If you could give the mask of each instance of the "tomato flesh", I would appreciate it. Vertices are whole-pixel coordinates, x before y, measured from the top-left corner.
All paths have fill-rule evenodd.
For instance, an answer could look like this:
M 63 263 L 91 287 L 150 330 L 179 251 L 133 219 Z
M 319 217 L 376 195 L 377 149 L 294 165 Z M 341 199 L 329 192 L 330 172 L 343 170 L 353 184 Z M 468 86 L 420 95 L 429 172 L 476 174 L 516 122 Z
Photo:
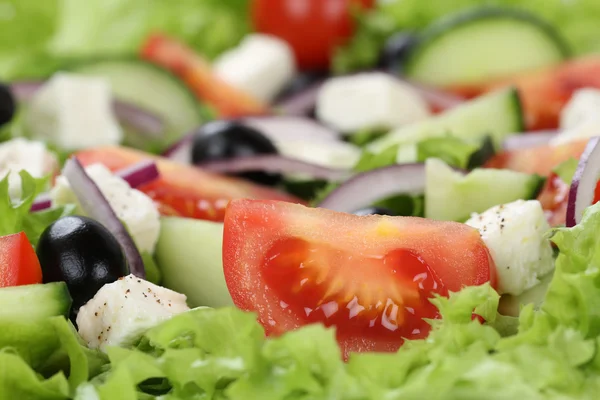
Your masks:
M 275 243 L 265 255 L 262 273 L 266 284 L 273 289 L 279 299 L 281 307 L 301 316 L 304 323 L 322 322 L 325 326 L 338 326 L 338 339 L 343 340 L 349 333 L 373 340 L 393 340 L 399 336 L 411 339 L 423 337 L 429 330 L 429 326 L 423 319 L 408 319 L 408 314 L 418 314 L 426 318 L 434 318 L 438 316 L 436 308 L 427 300 L 431 292 L 448 295 L 443 284 L 423 259 L 413 252 L 402 249 L 393 250 L 382 256 L 371 256 L 357 255 L 325 245 L 296 238 L 288 238 Z
M 430 327 L 422 318 L 438 318 L 437 310 L 429 301 L 433 293 L 447 297 L 449 291 L 458 291 L 464 286 L 496 282 L 495 269 L 487 248 L 476 230 L 463 224 L 407 217 L 357 216 L 275 201 L 233 200 L 227 208 L 224 224 L 223 261 L 225 278 L 234 303 L 240 308 L 257 312 L 267 334 L 276 335 L 310 323 L 322 323 L 336 328 L 336 335 L 345 356 L 354 351 L 396 351 L 406 337 L 412 339 L 426 337 Z
M 15 286 L 42 283 L 42 273 L 40 264 L 33 248 L 26 236 L 24 232 L 14 234 L 0 237 L 0 287 Z
M 486 82 L 480 85 L 450 89 L 455 93 L 469 97 L 475 97 L 487 92 L 499 89 L 500 87 L 513 86 L 518 88 L 525 112 L 526 122 L 528 130 L 556 129 L 559 125 L 560 113 L 575 91 L 584 87 L 600 88 L 600 56 L 593 55 L 571 60 L 560 64 L 539 70 L 529 71 L 508 78 L 493 82 Z
M 271 199 L 303 203 L 299 199 L 281 192 L 245 181 L 209 173 L 199 168 L 174 162 L 170 160 L 139 151 L 120 147 L 101 147 L 77 152 L 76 156 L 84 166 L 99 163 L 103 164 L 113 172 L 130 166 L 147 159 L 152 159 L 156 162 L 160 175 L 158 179 L 138 187 L 139 190 L 145 193 L 157 203 L 159 211 L 162 215 L 184 217 L 214 221 L 223 222 L 226 206 L 231 199 L 241 198 Z
M 584 139 L 556 146 L 546 145 L 506 151 L 499 153 L 486 162 L 485 167 L 489 168 L 508 169 L 520 172 L 545 176 L 551 175 L 554 168 L 563 162 L 573 158 L 579 159 L 587 144 L 587 139 Z

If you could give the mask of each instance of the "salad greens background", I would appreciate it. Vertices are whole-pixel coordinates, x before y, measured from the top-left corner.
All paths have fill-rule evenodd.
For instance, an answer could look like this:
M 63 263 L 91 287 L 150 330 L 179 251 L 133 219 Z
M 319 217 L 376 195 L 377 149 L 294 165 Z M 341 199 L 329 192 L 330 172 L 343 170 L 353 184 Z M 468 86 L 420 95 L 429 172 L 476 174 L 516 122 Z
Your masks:
M 135 55 L 144 37 L 153 30 L 159 30 L 184 40 L 206 57 L 213 58 L 226 49 L 234 46 L 252 29 L 249 13 L 250 0 L 76 0 L 1 0 L 0 8 L 0 79 L 13 79 L 45 76 L 68 64 L 72 58 L 89 58 L 119 55 Z M 600 2 L 593 0 L 391 0 L 380 0 L 375 9 L 358 17 L 359 27 L 350 43 L 338 51 L 333 61 L 334 72 L 344 72 L 372 66 L 376 63 L 381 46 L 392 33 L 402 30 L 415 30 L 423 28 L 437 19 L 466 7 L 488 5 L 515 7 L 533 12 L 557 27 L 577 54 L 600 51 L 600 26 L 597 22 L 600 18 Z
M 71 58 L 89 58 L 127 55 L 136 56 L 140 45 L 147 35 L 155 30 L 160 30 L 183 40 L 209 58 L 213 58 L 224 50 L 237 44 L 250 29 L 249 0 L 84 0 L 1 0 L 0 8 L 0 79 L 32 78 L 48 75 L 63 65 L 68 65 Z

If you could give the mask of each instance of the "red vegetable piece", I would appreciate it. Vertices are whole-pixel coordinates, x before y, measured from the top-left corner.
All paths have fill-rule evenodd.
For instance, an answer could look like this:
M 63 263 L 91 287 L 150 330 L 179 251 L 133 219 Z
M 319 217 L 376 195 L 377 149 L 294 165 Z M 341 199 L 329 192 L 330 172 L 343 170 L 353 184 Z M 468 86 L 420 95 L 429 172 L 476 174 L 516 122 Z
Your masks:
M 0 237 L 0 287 L 16 286 L 41 283 L 42 281 L 42 273 L 39 261 L 31 244 L 27 238 L 24 232 L 23 232 Z

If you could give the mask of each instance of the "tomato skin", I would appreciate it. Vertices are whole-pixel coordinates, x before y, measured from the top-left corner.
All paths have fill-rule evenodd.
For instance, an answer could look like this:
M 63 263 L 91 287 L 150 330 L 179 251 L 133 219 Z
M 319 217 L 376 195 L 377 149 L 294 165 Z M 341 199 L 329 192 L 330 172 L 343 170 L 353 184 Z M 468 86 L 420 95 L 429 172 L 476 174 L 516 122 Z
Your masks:
M 486 168 L 508 169 L 520 172 L 545 176 L 552 174 L 552 170 L 561 163 L 572 158 L 579 158 L 583 152 L 587 143 L 587 139 L 585 139 L 557 146 L 551 146 L 547 145 L 506 151 L 497 154 L 485 163 Z
M 206 102 L 214 108 L 220 117 L 237 117 L 249 115 L 258 115 L 268 113 L 268 106 L 243 91 L 231 86 L 213 73 L 208 62 L 182 43 L 176 40 L 160 34 L 154 34 L 149 37 L 142 47 L 141 54 L 142 58 L 168 70 L 183 80 L 196 95 L 200 101 Z
M 559 65 L 533 71 L 529 71 L 502 80 L 472 86 L 449 88 L 455 93 L 469 97 L 473 97 L 507 86 L 514 86 L 518 88 L 525 112 L 527 130 L 557 129 L 559 125 L 560 112 L 576 90 L 587 87 L 600 88 L 600 56 L 587 56 L 585 57 L 568 61 Z
M 421 318 L 438 318 L 437 312 L 428 301 L 432 291 L 444 296 L 467 285 L 478 285 L 489 281 L 496 283 L 495 267 L 488 251 L 477 231 L 463 224 L 409 217 L 357 216 L 274 201 L 234 200 L 228 206 L 224 222 L 223 261 L 225 278 L 234 303 L 241 309 L 257 312 L 267 334 L 276 335 L 310 323 L 320 322 L 337 327 L 337 337 L 345 356 L 354 351 L 396 351 L 405 338 L 420 338 L 427 335 L 429 327 Z M 394 329 L 384 327 L 384 314 L 390 310 L 376 305 L 383 298 L 412 309 L 410 313 L 402 309 L 392 315 L 396 322 Z M 349 315 L 354 297 L 363 308 L 354 315 Z M 335 302 L 335 315 L 327 315 L 324 305 Z M 425 281 L 425 291 L 419 287 Z
M 112 146 L 108 146 L 79 151 L 75 155 L 84 166 L 99 163 L 103 164 L 113 172 L 147 159 L 153 159 L 157 164 L 160 175 L 158 179 L 136 188 L 148 195 L 158 204 L 159 211 L 162 215 L 177 216 L 221 222 L 224 217 L 226 206 L 231 199 L 242 198 L 270 199 L 302 203 L 302 201 L 290 195 L 246 181 L 213 174 L 193 166 L 177 163 L 162 157 L 127 148 Z
M 35 252 L 24 232 L 14 234 L 0 237 L 0 287 L 18 286 L 23 285 L 42 283 L 42 274 L 41 267 Z
M 354 7 L 366 9 L 374 6 L 376 0 L 253 0 L 252 5 L 252 17 L 256 30 L 262 33 L 274 35 L 288 42 L 293 49 L 300 69 L 306 70 L 313 69 L 328 69 L 331 56 L 336 48 L 350 38 L 354 30 L 352 11 Z

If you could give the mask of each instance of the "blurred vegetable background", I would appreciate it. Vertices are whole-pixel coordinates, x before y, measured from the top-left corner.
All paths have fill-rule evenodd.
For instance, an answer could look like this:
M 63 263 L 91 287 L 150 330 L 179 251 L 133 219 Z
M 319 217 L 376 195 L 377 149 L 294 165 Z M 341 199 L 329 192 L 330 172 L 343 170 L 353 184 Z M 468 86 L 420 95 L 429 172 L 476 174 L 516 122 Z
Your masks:
M 0 78 L 9 79 L 38 77 L 47 75 L 74 58 L 102 55 L 134 55 L 142 41 L 151 31 L 159 30 L 190 43 L 196 51 L 211 59 L 224 50 L 236 45 L 246 33 L 252 30 L 249 10 L 250 0 L 85 0 L 4 0 L 0 5 Z M 486 5 L 513 7 L 533 12 L 555 26 L 566 39 L 577 55 L 600 51 L 600 43 L 597 39 L 600 35 L 600 2 L 592 0 L 461 0 L 379 0 L 377 6 L 370 11 L 357 13 L 358 29 L 350 43 L 338 50 L 333 60 L 333 69 L 339 73 L 372 66 L 377 62 L 381 46 L 391 34 L 404 30 L 419 30 L 438 18 L 468 7 Z

